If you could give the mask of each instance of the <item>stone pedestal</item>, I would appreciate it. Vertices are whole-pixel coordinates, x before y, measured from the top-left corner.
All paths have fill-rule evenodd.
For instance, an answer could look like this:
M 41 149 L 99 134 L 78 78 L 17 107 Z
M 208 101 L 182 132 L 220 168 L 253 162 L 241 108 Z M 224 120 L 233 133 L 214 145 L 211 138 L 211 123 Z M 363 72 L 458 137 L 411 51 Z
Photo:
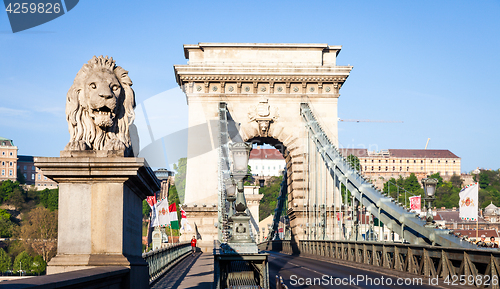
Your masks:
M 35 158 L 35 165 L 43 171 L 44 175 L 59 183 L 58 247 L 57 255 L 48 264 L 47 273 L 51 274 L 103 266 L 125 266 L 131 268 L 129 288 L 149 288 L 147 265 L 141 254 L 142 248 L 141 242 L 142 228 L 142 200 L 160 189 L 160 183 L 143 158 L 123 157 L 123 151 L 62 151 L 61 157 L 41 158 Z

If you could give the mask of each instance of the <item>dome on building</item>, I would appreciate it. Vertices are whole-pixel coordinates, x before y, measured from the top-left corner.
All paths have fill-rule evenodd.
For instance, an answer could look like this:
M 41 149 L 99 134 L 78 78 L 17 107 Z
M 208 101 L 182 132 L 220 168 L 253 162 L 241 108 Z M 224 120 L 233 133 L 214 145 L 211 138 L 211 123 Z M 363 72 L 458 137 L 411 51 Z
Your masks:
M 486 207 L 484 211 L 484 214 L 487 215 L 494 215 L 496 212 L 498 208 L 499 207 L 497 207 L 493 204 L 492 203 Z

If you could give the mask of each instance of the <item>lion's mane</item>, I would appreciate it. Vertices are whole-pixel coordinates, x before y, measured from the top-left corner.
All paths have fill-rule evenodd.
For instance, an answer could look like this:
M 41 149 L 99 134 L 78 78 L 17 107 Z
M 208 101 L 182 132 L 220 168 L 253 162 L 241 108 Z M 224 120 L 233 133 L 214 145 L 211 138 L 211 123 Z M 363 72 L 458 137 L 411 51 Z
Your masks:
M 66 111 L 66 115 L 70 136 L 70 141 L 64 150 L 125 150 L 125 156 L 133 156 L 129 128 L 135 117 L 135 97 L 134 92 L 131 87 L 132 82 L 128 75 L 128 72 L 121 67 L 115 65 L 115 61 L 111 58 L 100 56 L 98 57 L 94 56 L 88 63 L 84 64 L 76 76 L 72 85 L 67 94 Z M 116 107 L 114 113 L 113 124 L 109 127 L 103 129 L 95 124 L 90 114 L 90 98 L 84 92 L 84 86 L 88 75 L 96 71 L 102 71 L 107 70 L 114 73 L 122 88 L 121 93 L 117 99 Z

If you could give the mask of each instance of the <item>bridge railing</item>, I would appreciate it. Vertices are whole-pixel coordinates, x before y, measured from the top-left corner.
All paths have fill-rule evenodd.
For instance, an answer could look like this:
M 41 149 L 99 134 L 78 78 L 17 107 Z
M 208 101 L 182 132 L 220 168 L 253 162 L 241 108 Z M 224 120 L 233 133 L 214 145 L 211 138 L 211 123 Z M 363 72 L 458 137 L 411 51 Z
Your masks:
M 289 254 L 294 254 L 312 255 L 358 263 L 378 267 L 383 270 L 389 269 L 432 278 L 442 278 L 441 283 L 452 285 L 466 285 L 479 287 L 500 288 L 500 251 L 496 249 L 469 249 L 423 245 L 417 245 L 397 243 L 386 243 L 354 241 L 301 240 L 295 249 L 291 241 L 274 241 L 259 244 L 259 249 L 263 250 L 276 251 Z
M 149 270 L 149 279 L 150 283 L 154 282 L 157 278 L 161 277 L 164 273 L 174 266 L 186 256 L 191 252 L 191 247 L 189 242 L 182 242 L 184 243 L 171 244 L 167 244 L 166 247 L 151 251 L 152 252 L 144 253 L 142 256 L 148 264 Z

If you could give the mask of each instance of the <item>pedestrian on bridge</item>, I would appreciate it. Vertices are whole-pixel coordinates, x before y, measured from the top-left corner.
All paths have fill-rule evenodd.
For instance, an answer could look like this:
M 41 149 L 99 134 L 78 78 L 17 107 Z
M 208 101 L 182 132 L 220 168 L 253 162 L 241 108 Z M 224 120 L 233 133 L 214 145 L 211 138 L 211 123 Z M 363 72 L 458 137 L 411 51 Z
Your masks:
M 192 256 L 195 256 L 196 248 L 197 239 L 196 239 L 194 235 L 191 240 L 192 254 Z

